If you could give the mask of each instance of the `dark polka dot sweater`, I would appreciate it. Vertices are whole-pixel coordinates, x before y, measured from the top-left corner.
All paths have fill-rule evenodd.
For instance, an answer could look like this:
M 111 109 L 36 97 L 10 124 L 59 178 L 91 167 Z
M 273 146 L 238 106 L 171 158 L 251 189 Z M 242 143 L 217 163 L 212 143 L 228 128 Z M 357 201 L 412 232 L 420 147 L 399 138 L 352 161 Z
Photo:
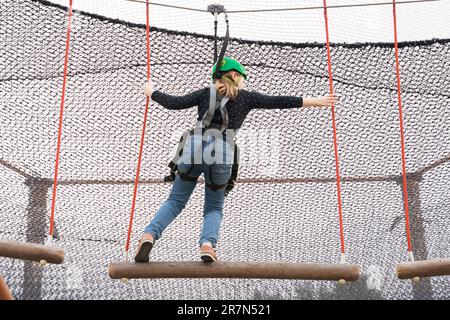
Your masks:
M 235 101 L 229 100 L 226 105 L 226 109 L 228 113 L 229 121 L 228 129 L 239 129 L 242 125 L 249 112 L 253 109 L 280 109 L 299 108 L 303 105 L 303 101 L 302 97 L 286 96 L 271 96 L 252 91 L 240 90 Z M 175 110 L 185 109 L 198 106 L 198 120 L 202 120 L 204 113 L 209 110 L 210 90 L 209 86 L 183 96 L 174 96 L 158 91 L 153 92 L 151 99 L 168 109 Z M 217 109 L 211 122 L 221 125 L 222 121 L 220 110 Z

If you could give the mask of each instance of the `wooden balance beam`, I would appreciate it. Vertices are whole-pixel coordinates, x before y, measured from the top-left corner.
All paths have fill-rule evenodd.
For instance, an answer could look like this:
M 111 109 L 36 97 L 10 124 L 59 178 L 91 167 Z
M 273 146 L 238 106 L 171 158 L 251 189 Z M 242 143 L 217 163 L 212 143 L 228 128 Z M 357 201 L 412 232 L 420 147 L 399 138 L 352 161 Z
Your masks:
M 14 297 L 13 297 L 9 288 L 3 278 L 0 275 L 0 300 L 14 300 Z
M 132 263 L 121 262 L 117 263 L 111 263 L 109 267 L 109 274 L 112 279 L 153 278 L 248 278 L 271 279 L 288 279 L 340 281 L 342 284 L 346 281 L 355 281 L 359 279 L 360 275 L 360 269 L 358 265 L 346 264 L 324 264 L 302 263 L 267 263 L 245 262 L 216 262 L 212 263 L 196 262 L 164 262 Z
M 34 261 L 44 263 L 60 264 L 63 263 L 65 254 L 63 250 L 55 247 L 39 244 L 27 243 L 15 241 L 4 240 L 0 240 L 0 257 L 4 257 L 23 260 Z
M 401 263 L 396 265 L 396 273 L 399 279 L 416 279 L 420 277 L 426 277 L 441 276 L 450 275 L 450 259 L 436 259 L 432 260 L 427 260 Z

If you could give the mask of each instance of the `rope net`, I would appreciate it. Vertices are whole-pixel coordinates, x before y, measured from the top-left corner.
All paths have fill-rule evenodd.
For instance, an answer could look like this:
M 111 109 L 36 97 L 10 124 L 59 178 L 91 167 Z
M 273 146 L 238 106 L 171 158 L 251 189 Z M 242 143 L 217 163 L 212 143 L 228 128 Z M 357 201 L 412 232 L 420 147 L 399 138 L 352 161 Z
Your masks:
M 342 287 L 330 282 L 229 279 L 185 279 L 133 280 L 128 285 L 109 279 L 107 269 L 109 261 L 123 261 L 145 103 L 142 86 L 147 76 L 145 26 L 74 11 L 73 16 L 55 212 L 54 243 L 66 251 L 66 263 L 41 269 L 29 262 L 0 259 L 0 269 L 16 297 L 26 299 L 245 299 L 253 298 L 296 299 L 445 299 L 450 295 L 450 278 L 424 279 L 418 284 L 396 280 L 393 270 L 396 263 L 407 260 L 394 47 L 392 43 L 335 44 L 330 33 L 334 91 L 341 97 L 335 108 L 340 164 L 342 205 L 347 262 L 362 264 L 362 280 Z M 218 249 L 221 260 L 233 261 L 340 262 L 340 244 L 331 113 L 329 107 L 292 110 L 252 111 L 238 136 L 241 153 L 239 183 L 227 198 Z M 45 240 L 49 222 L 67 29 L 67 9 L 44 1 L 6 0 L 0 3 L 0 52 L 0 238 L 41 243 Z M 411 232 L 414 255 L 417 260 L 450 256 L 449 196 L 450 192 L 450 88 L 450 40 L 435 40 L 399 43 L 399 48 Z M 246 88 L 268 94 L 314 96 L 328 94 L 329 85 L 326 43 L 273 43 L 231 39 L 227 53 L 242 62 L 251 74 Z M 173 112 L 151 102 L 149 112 L 131 244 L 132 253 L 142 230 L 167 196 L 172 185 L 161 183 L 181 133 L 195 123 L 196 109 Z M 208 85 L 213 57 L 213 37 L 152 28 L 150 33 L 152 78 L 157 88 L 177 96 Z M 202 218 L 204 183 L 199 183 L 185 210 L 166 231 L 151 253 L 154 261 L 198 260 L 197 244 Z

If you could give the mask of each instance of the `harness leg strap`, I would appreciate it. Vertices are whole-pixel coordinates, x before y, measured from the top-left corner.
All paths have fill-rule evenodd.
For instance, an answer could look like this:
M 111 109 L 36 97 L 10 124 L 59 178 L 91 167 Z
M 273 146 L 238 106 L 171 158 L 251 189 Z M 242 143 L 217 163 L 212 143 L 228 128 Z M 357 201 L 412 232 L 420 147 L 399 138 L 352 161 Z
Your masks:
M 225 188 L 227 185 L 228 187 L 228 182 L 227 182 L 223 184 L 210 184 L 212 183 L 205 182 L 206 186 L 210 189 L 216 191 L 220 189 Z
M 198 177 L 194 177 L 190 176 L 186 173 L 181 173 L 179 170 L 177 173 L 180 178 L 185 181 L 189 181 L 194 182 L 198 180 Z

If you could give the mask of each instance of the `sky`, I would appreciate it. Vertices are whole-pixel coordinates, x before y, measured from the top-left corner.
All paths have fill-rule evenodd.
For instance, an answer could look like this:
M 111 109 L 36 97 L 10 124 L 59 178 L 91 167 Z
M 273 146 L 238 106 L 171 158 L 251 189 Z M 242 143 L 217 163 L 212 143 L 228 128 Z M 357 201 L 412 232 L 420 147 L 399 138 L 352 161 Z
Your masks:
M 305 42 L 325 42 L 325 33 L 323 9 L 302 10 L 255 13 L 230 13 L 230 33 L 231 37 L 253 40 L 292 42 L 298 43 Z M 367 42 L 393 42 L 393 21 L 392 4 L 384 5 L 344 8 L 328 8 L 328 14 L 331 42 L 344 42 L 348 43 Z M 450 38 L 450 20 L 447 16 L 450 12 L 450 0 L 442 0 L 420 3 L 397 4 L 398 36 L 400 41 L 428 40 L 434 38 Z M 173 30 L 193 32 L 203 34 L 213 34 L 213 16 L 209 13 L 184 10 L 151 5 L 150 22 L 152 26 Z M 74 0 L 74 10 L 79 10 L 137 23 L 145 23 L 145 4 L 122 0 Z M 308 7 L 323 6 L 323 0 L 293 0 L 261 1 L 223 0 L 218 2 L 228 10 L 269 9 Z M 205 10 L 208 4 L 214 3 L 213 1 L 195 0 L 188 1 L 176 0 L 153 0 L 157 3 L 173 5 Z M 369 4 L 390 2 L 390 0 L 328 0 L 326 5 Z M 222 15 L 219 24 L 219 35 L 223 35 L 225 31 Z M 52 2 L 64 5 L 68 5 L 69 0 L 49 0 Z M 406 0 L 398 0 L 398 3 Z

